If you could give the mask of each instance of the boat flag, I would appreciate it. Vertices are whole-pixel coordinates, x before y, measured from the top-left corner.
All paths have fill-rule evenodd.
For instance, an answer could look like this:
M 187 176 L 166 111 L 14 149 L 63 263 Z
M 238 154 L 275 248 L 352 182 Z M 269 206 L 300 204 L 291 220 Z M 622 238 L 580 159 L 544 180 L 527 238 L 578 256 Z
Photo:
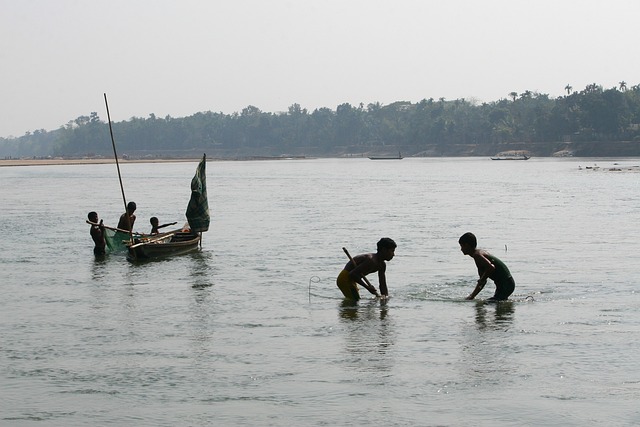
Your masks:
M 206 153 L 197 167 L 196 172 L 191 182 L 191 196 L 187 207 L 186 214 L 187 219 L 192 232 L 202 232 L 207 231 L 209 227 L 210 219 L 206 186 Z

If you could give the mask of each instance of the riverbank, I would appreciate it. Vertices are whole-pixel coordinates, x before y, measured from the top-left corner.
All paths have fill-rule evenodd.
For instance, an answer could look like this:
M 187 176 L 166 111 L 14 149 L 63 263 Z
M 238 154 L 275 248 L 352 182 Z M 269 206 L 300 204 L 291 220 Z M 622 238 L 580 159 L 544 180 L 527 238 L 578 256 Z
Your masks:
M 65 165 L 86 164 L 115 164 L 115 159 L 99 158 L 65 159 L 61 158 L 46 158 L 44 159 L 0 159 L 0 167 L 23 166 Z M 136 163 L 165 163 L 188 162 L 197 162 L 201 159 L 175 158 L 177 159 L 119 159 L 119 164 Z
M 115 160 L 108 158 L 80 158 L 76 159 L 54 158 L 37 158 L 17 159 L 0 159 L 0 167 L 23 166 L 65 165 L 100 164 L 115 164 Z M 167 163 L 190 162 L 199 162 L 201 158 L 193 158 L 180 157 L 176 158 L 135 158 L 119 159 L 119 164 L 152 163 Z M 311 157 L 301 156 L 248 156 L 244 157 L 229 158 L 215 157 L 207 157 L 207 161 L 254 160 L 285 160 L 306 159 Z

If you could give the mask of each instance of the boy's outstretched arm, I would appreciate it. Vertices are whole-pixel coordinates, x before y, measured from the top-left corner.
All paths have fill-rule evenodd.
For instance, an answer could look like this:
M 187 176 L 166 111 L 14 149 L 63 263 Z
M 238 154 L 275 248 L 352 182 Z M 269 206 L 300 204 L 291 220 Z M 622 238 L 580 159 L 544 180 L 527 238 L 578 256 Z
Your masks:
M 382 296 L 388 297 L 388 288 L 386 282 L 386 277 L 385 270 L 386 269 L 382 268 L 378 271 L 378 276 L 379 282 L 380 292 Z
M 380 295 L 374 286 L 369 283 L 366 279 L 364 275 L 358 274 L 353 274 L 353 270 L 351 273 L 350 271 L 350 277 L 361 286 L 368 290 L 370 293 L 374 295 L 379 297 Z
M 369 285 L 366 281 L 362 279 L 358 279 L 357 282 L 366 289 L 372 294 L 378 297 L 380 296 L 380 295 L 376 289 L 376 288 L 371 285 Z
M 157 227 L 158 229 L 167 227 L 168 226 L 176 225 L 178 223 L 176 222 L 171 222 L 173 223 L 168 223 L 160 225 Z
M 486 279 L 479 279 L 476 286 L 470 295 L 469 295 L 464 299 L 469 300 L 473 300 L 477 295 L 484 287 L 486 283 Z

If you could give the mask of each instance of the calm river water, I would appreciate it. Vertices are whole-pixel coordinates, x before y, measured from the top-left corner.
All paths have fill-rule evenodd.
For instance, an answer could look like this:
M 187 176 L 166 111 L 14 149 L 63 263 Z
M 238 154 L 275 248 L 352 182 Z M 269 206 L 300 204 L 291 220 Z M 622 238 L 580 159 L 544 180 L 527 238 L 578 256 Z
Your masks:
M 322 159 L 207 163 L 207 174 L 212 223 L 199 252 L 137 266 L 114 254 L 96 262 L 85 214 L 95 209 L 108 225 L 115 226 L 123 205 L 115 165 L 0 167 L 0 222 L 5 232 L 0 244 L 0 425 L 13 426 L 289 426 L 385 425 L 390 426 L 640 425 L 640 371 L 637 357 L 640 334 L 640 263 L 634 259 L 640 245 L 640 176 L 638 159 L 535 159 L 500 163 L 483 158 L 410 159 L 373 162 L 367 159 Z M 121 165 L 127 199 L 138 203 L 136 230 L 148 232 L 151 215 L 163 222 L 183 221 L 196 162 Z M 334 280 L 346 261 L 343 245 L 354 255 L 375 250 L 375 242 L 386 235 L 397 242 L 396 256 L 387 266 L 390 299 L 384 303 L 367 297 L 355 305 L 344 302 Z M 510 303 L 493 304 L 482 301 L 494 294 L 491 281 L 476 301 L 463 301 L 476 282 L 473 260 L 461 254 L 456 239 L 467 230 L 477 234 L 480 246 L 500 257 L 510 268 L 518 285 Z

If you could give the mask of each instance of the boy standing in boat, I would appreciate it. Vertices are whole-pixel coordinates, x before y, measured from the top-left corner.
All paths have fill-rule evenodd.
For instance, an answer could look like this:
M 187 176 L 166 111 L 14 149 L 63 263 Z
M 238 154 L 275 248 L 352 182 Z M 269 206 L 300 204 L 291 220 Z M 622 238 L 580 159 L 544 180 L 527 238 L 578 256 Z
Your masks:
M 131 231 L 133 230 L 134 222 L 135 224 L 136 217 L 134 213 L 137 207 L 135 202 L 132 201 L 127 204 L 126 212 L 122 214 L 119 220 L 117 228 L 124 230 Z
M 93 211 L 88 214 L 88 219 L 92 224 L 90 230 L 90 234 L 93 240 L 95 245 L 94 250 L 94 255 L 99 256 L 106 254 L 106 245 L 104 225 L 102 220 L 98 221 L 98 214 Z
M 474 234 L 467 232 L 460 237 L 459 242 L 462 253 L 470 256 L 474 259 L 480 277 L 472 293 L 465 298 L 472 301 L 484 287 L 488 278 L 494 281 L 496 288 L 494 296 L 488 299 L 490 301 L 496 301 L 507 300 L 510 295 L 514 292 L 515 286 L 515 282 L 508 268 L 501 260 L 484 250 L 477 249 L 477 240 Z
M 385 261 L 390 261 L 394 256 L 397 245 L 391 238 L 382 238 L 377 244 L 377 252 L 358 255 L 348 262 L 338 276 L 336 282 L 338 287 L 347 299 L 360 300 L 358 284 L 366 289 L 372 294 L 378 296 L 388 297 L 388 290 L 386 280 L 386 265 Z M 366 280 L 364 276 L 377 271 L 378 274 L 380 293 L 371 285 Z

